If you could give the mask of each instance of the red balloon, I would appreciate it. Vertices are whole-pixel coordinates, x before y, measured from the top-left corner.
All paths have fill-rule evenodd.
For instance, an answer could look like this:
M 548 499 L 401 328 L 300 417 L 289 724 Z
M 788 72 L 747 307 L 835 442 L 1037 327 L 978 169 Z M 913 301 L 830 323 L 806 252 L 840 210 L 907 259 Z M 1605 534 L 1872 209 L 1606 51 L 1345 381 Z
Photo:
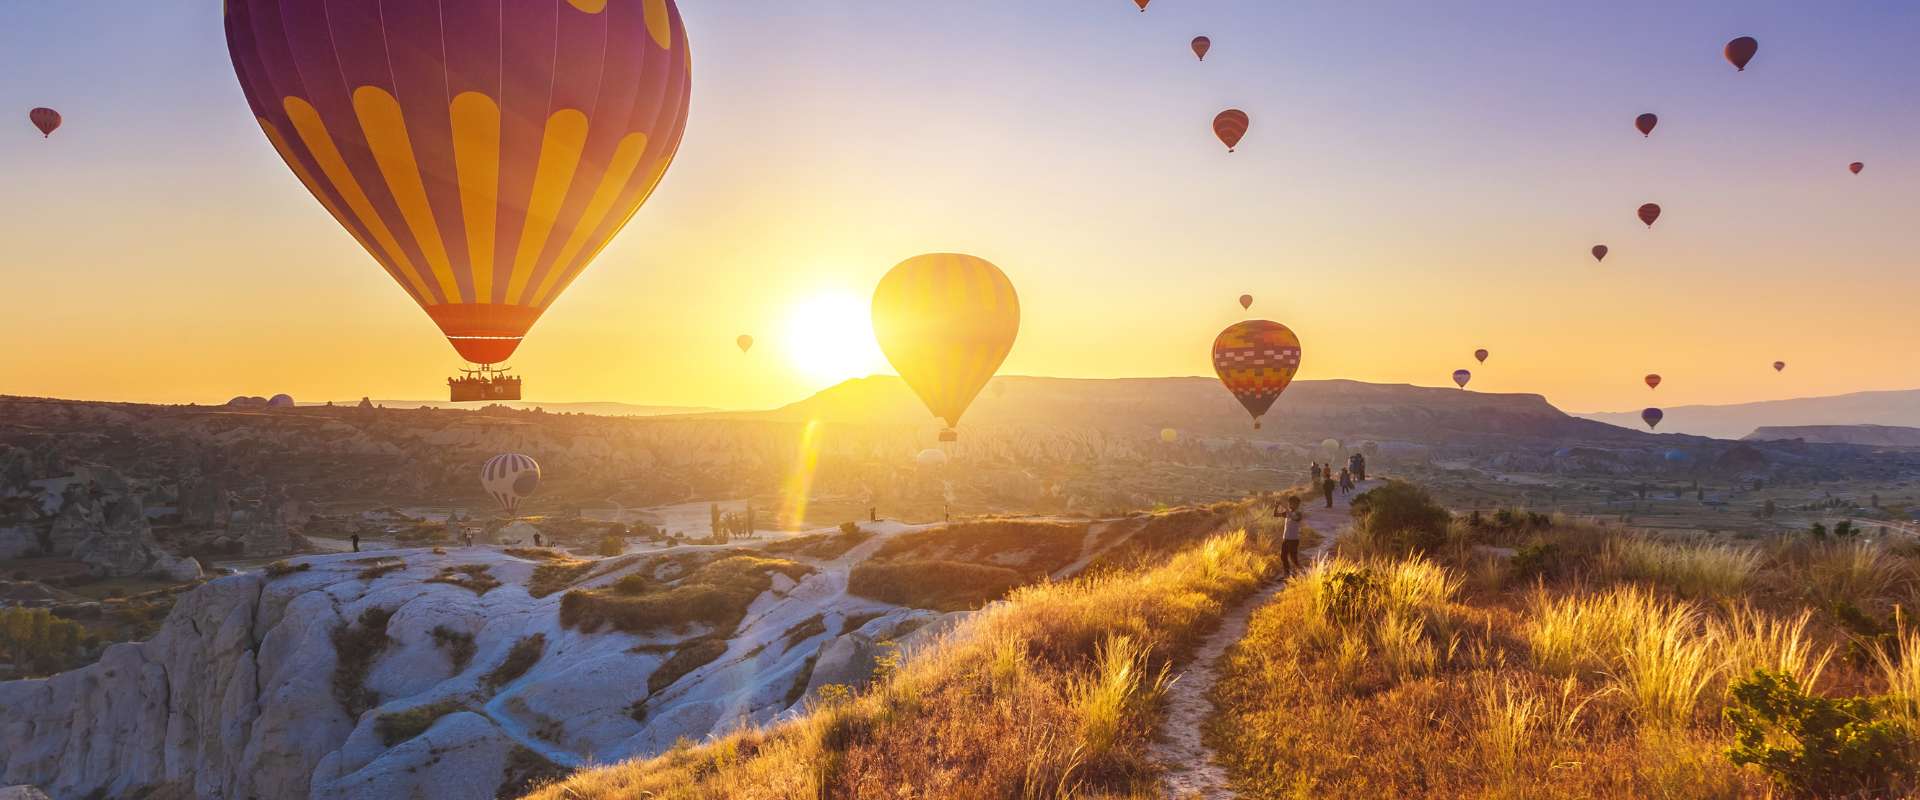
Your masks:
M 1658 116 L 1652 113 L 1643 113 L 1636 118 L 1635 123 L 1635 128 L 1645 136 L 1648 136 L 1658 123 Z
M 1849 166 L 1850 171 L 1854 174 L 1858 174 L 1864 169 L 1864 162 L 1851 162 Z
M 1593 246 L 1591 253 L 1597 262 L 1603 261 L 1609 252 L 1609 248 L 1603 244 Z
M 1645 376 L 1645 381 L 1650 389 L 1656 389 L 1662 381 L 1661 375 L 1655 374 L 1649 374 Z
M 1237 109 L 1229 109 L 1219 113 L 1214 120 L 1213 126 L 1217 136 L 1228 148 L 1231 153 L 1250 127 L 1250 120 L 1247 114 Z
M 1134 0 L 1142 13 L 1145 12 L 1151 0 Z
M 1647 203 L 1640 207 L 1637 212 L 1639 219 L 1650 228 L 1661 215 L 1661 207 L 1653 203 Z
M 1773 368 L 1778 372 L 1783 371 L 1787 364 L 1783 361 L 1777 361 L 1773 363 Z
M 43 107 L 38 107 L 30 110 L 29 117 L 32 124 L 43 133 L 43 138 L 48 138 L 52 132 L 62 124 L 62 117 L 58 112 L 52 109 Z
M 1244 294 L 1239 297 L 1239 302 L 1243 309 L 1249 309 L 1253 301 L 1253 297 L 1249 294 Z
M 1253 417 L 1255 430 L 1260 428 L 1260 419 L 1289 385 L 1300 366 L 1302 351 L 1301 343 L 1293 331 L 1280 323 L 1264 320 L 1248 320 L 1228 327 L 1218 335 L 1212 349 L 1212 357 L 1219 379 Z
M 1482 348 L 1475 351 L 1474 354 L 1479 363 L 1484 363 L 1490 354 L 1487 349 Z
M 1744 71 L 1746 66 L 1757 52 L 1758 46 L 1757 40 L 1749 36 L 1741 36 L 1730 41 L 1726 44 L 1723 53 L 1726 59 L 1740 71 Z
M 1210 49 L 1211 43 L 1210 38 L 1206 36 L 1198 36 L 1192 40 L 1191 46 L 1193 51 L 1202 62 Z

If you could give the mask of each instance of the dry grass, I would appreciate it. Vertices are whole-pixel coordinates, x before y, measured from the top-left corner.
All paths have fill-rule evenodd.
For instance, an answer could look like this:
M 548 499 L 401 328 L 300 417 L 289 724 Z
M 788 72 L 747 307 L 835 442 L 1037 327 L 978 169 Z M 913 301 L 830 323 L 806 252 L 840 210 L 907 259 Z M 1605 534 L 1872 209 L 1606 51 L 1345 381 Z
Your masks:
M 527 585 L 528 595 L 537 598 L 544 597 L 565 589 L 579 582 L 596 565 L 593 561 L 562 559 L 554 559 L 536 566 L 532 572 Z
M 1616 579 L 1650 581 L 1669 588 L 1687 597 L 1733 597 L 1748 586 L 1761 565 L 1762 557 L 1756 548 L 1724 544 L 1669 544 L 1642 537 L 1627 537 L 1608 540 L 1596 561 L 1596 571 L 1602 576 Z
M 496 690 L 519 678 L 532 668 L 545 655 L 546 639 L 544 633 L 536 633 L 523 637 L 516 641 L 507 654 L 497 666 L 481 677 L 481 683 L 488 688 Z
M 1271 569 L 1273 557 L 1238 533 L 1219 536 L 1146 569 L 1021 588 L 896 667 L 865 694 L 828 693 L 803 718 L 771 730 L 748 732 L 700 745 L 679 747 L 657 758 L 582 772 L 532 795 L 538 798 L 738 798 L 751 800 L 824 797 L 1017 798 L 1159 797 L 1145 752 L 1155 717 L 1153 709 L 1168 657 L 1188 648 L 1230 603 L 1250 592 Z
M 491 566 L 483 564 L 468 564 L 464 565 L 443 567 L 436 576 L 427 579 L 426 583 L 442 583 L 461 587 L 481 596 L 502 584 L 490 574 Z
M 383 714 L 375 720 L 375 730 L 384 745 L 389 748 L 420 735 L 441 718 L 462 709 L 463 705 L 459 700 L 448 699 L 400 711 Z
M 947 560 L 911 559 L 860 563 L 850 571 L 848 591 L 853 594 L 897 605 L 945 611 L 972 609 L 1005 596 L 1012 590 L 1028 582 L 1028 577 L 1011 568 Z
M 561 601 L 560 618 L 563 625 L 591 632 L 607 627 L 633 633 L 644 633 L 663 628 L 684 629 L 697 624 L 707 625 L 711 633 L 729 635 L 739 623 L 752 601 L 772 586 L 772 576 L 779 573 L 797 581 L 812 571 L 810 567 L 789 560 L 744 554 L 720 557 L 671 582 L 634 581 L 621 589 L 569 591 Z

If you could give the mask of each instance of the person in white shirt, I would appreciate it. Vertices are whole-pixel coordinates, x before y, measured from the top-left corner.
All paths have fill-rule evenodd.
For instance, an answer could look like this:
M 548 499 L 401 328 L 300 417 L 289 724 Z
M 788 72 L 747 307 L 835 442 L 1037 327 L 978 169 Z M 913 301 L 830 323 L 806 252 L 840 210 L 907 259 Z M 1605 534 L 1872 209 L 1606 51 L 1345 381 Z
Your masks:
M 1289 495 L 1286 499 L 1286 509 L 1283 515 L 1284 523 L 1281 541 L 1281 558 L 1284 575 L 1290 577 L 1295 570 L 1302 568 L 1299 559 L 1299 550 L 1304 514 L 1301 510 L 1301 499 L 1296 495 Z

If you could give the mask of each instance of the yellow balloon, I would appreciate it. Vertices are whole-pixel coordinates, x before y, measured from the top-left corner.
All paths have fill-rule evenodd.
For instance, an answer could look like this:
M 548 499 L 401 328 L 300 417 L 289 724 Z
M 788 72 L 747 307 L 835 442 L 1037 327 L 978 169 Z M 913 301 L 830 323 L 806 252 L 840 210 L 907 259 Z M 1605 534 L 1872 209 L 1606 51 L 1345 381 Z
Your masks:
M 1160 436 L 1163 441 L 1168 443 L 1172 443 L 1176 441 L 1178 437 L 1177 430 L 1170 428 L 1166 428 L 1161 431 Z
M 935 416 L 944 419 L 949 427 L 940 434 L 941 441 L 953 441 L 958 420 L 1009 354 L 1019 328 L 1019 301 L 1013 286 L 1001 269 L 980 258 L 959 254 L 927 254 L 897 264 L 878 282 L 873 299 L 872 312 L 874 332 L 884 355 Z

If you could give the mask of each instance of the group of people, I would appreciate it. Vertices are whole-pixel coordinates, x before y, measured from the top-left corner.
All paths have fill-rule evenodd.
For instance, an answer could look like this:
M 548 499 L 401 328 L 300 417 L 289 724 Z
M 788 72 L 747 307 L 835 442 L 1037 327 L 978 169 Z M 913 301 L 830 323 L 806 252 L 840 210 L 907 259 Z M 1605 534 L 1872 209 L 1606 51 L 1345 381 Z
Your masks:
M 1309 487 L 1322 493 L 1327 507 L 1331 508 L 1336 491 L 1342 495 L 1350 493 L 1357 482 L 1365 480 L 1365 460 L 1363 455 L 1356 453 L 1349 457 L 1348 464 L 1335 473 L 1330 463 L 1311 462 Z

